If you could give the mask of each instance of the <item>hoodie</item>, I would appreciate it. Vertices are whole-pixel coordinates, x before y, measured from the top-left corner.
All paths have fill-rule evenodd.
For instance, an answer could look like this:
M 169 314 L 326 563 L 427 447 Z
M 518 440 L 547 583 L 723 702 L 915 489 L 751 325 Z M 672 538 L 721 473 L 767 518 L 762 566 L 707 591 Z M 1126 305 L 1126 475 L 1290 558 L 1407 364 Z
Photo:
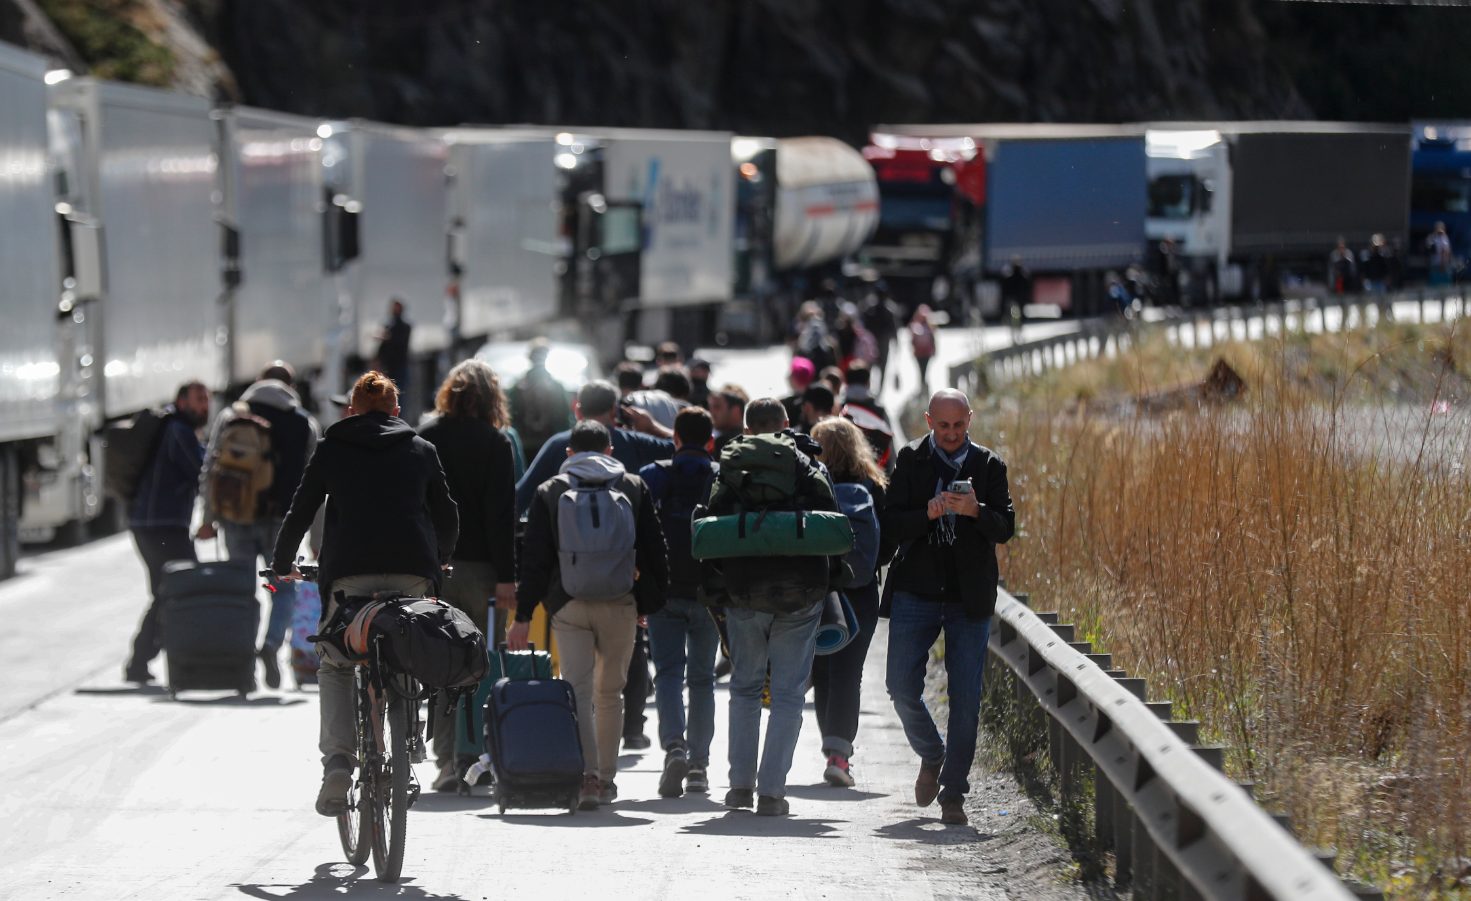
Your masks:
M 291 387 L 278 380 L 266 379 L 254 383 L 245 390 L 239 401 L 247 405 L 251 413 L 271 423 L 271 440 L 275 469 L 272 487 L 261 497 L 257 513 L 261 518 L 278 518 L 284 515 L 299 483 L 307 461 L 315 451 L 320 430 L 315 420 L 302 408 L 299 397 Z M 206 462 L 213 460 L 224 426 L 237 416 L 236 405 L 229 405 L 221 411 L 211 430 L 204 458 Z M 204 465 L 200 475 L 200 492 L 204 505 L 204 522 L 219 521 L 208 490 L 209 465 Z
M 402 420 L 377 411 L 345 418 L 330 427 L 306 467 L 276 541 L 272 568 L 279 574 L 289 574 L 302 539 L 322 502 L 326 502 L 319 580 L 324 596 L 330 596 L 332 581 L 348 576 L 372 574 L 407 574 L 428 579 L 438 588 L 442 564 L 449 561 L 456 545 L 459 527 L 457 506 L 451 497 L 437 451 Z
M 602 482 L 616 480 L 619 488 L 634 501 L 636 512 L 635 560 L 638 573 L 634 594 L 640 615 L 656 612 L 663 604 L 668 583 L 668 558 L 663 534 L 649 490 L 639 477 L 626 472 L 622 463 L 610 456 L 591 452 L 573 454 L 563 462 L 557 475 L 541 484 L 529 509 L 517 587 L 516 621 L 529 622 L 538 603 L 545 605 L 550 618 L 571 599 L 561 585 L 555 513 L 560 496 L 575 481 Z

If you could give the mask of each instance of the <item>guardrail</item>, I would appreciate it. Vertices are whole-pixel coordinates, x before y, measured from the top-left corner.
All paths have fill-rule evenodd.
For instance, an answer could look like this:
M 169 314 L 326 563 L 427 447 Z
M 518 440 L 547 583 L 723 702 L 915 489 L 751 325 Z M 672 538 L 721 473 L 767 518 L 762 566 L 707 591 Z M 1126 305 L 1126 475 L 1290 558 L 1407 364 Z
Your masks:
M 1182 346 L 1209 347 L 1225 341 L 1284 334 L 1293 328 L 1331 333 L 1383 321 L 1391 310 L 1397 317 L 1409 311 L 1413 322 L 1442 321 L 1467 314 L 1466 297 L 1459 287 L 1381 295 L 1360 294 L 1301 299 L 1267 304 L 1247 304 L 1204 308 L 1170 309 L 1163 318 L 1152 320 L 1127 320 L 1116 316 L 1083 321 L 1076 332 L 999 348 L 949 369 L 950 384 L 974 394 L 982 388 L 1037 375 L 1084 360 L 1118 354 L 1147 334 L 1163 331 Z
M 1247 791 L 1224 775 L 1224 748 L 1199 745 L 1198 722 L 1170 720 L 1170 703 L 1146 703 L 1146 681 L 1112 669 L 1109 655 L 1092 654 L 1089 644 L 1076 642 L 1073 625 L 1057 623 L 1057 615 L 1033 612 L 1022 598 L 1000 590 L 989 648 L 1015 679 L 1018 703 L 1034 702 L 1047 719 L 1051 756 L 1064 802 L 1078 802 L 1093 784 L 1093 845 L 1114 855 L 1116 882 L 1131 886 L 1134 899 L 1211 899 L 1215 901 L 1382 898 L 1378 891 L 1342 882 L 1332 871 L 1332 853 L 1313 853 L 1299 844 L 1280 820 L 1260 808 Z

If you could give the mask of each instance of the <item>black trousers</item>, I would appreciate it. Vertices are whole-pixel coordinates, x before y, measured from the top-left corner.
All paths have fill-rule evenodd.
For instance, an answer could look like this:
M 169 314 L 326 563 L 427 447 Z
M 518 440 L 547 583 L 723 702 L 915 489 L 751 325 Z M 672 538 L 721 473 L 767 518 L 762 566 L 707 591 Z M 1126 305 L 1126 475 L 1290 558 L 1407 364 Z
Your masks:
M 648 629 L 639 625 L 623 695 L 624 705 L 624 718 L 623 733 L 625 737 L 643 735 L 646 719 L 644 712 L 648 699 L 650 686 L 648 644 Z
M 876 579 L 871 585 L 844 591 L 857 616 L 861 631 L 847 646 L 837 653 L 815 657 L 813 667 L 814 700 L 818 724 L 823 740 L 823 752 L 851 756 L 859 719 L 862 676 L 869 647 L 878 621 L 879 586 Z
M 151 601 L 141 621 L 133 643 L 132 653 L 127 669 L 134 673 L 144 669 L 161 651 L 161 637 L 159 622 L 161 607 L 159 591 L 164 565 L 173 560 L 197 561 L 195 547 L 187 527 L 140 527 L 132 529 L 133 538 L 148 572 Z

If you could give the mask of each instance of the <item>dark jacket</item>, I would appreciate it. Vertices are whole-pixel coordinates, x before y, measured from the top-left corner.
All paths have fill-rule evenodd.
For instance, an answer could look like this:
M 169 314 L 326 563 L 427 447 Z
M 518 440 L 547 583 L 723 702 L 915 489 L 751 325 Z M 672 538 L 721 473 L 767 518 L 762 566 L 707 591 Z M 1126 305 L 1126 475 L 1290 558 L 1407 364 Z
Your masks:
M 420 436 L 435 446 L 444 470 L 450 493 L 457 504 L 460 524 L 459 538 L 453 556 L 457 560 L 490 562 L 500 582 L 514 581 L 515 484 L 512 444 L 505 435 L 485 421 L 468 417 L 450 417 L 440 416 L 420 430 Z
M 560 473 L 539 486 L 528 516 L 518 579 L 516 621 L 529 622 L 538 603 L 545 605 L 550 618 L 571 599 L 561 584 L 556 528 L 552 516 L 558 498 L 568 487 L 569 479 Z M 655 612 L 663 606 L 668 584 L 668 560 L 662 529 L 648 488 L 638 476 L 622 472 L 617 475 L 619 487 L 626 493 L 637 493 L 639 497 L 636 519 L 635 562 L 638 574 L 634 589 L 638 610 L 641 615 Z M 615 473 L 623 468 L 612 459 L 598 454 L 580 454 L 565 460 L 563 469 L 589 457 L 605 462 L 608 473 Z
M 516 486 L 516 507 L 518 516 L 525 516 L 537 491 L 548 480 L 557 475 L 567 458 L 567 450 L 571 432 L 567 430 L 558 433 L 548 439 Z M 636 473 L 651 462 L 672 458 L 674 450 L 672 441 L 621 428 L 611 428 L 614 459 L 618 460 L 629 473 Z
M 676 499 L 688 497 L 693 498 L 689 513 L 707 500 L 719 466 L 703 448 L 679 450 L 670 461 L 659 461 L 646 466 L 638 472 L 654 498 L 669 553 L 669 597 L 690 600 L 695 599 L 700 580 L 700 566 L 690 555 L 692 516 L 686 516 L 681 504 Z M 671 521 L 674 511 L 666 510 L 666 503 L 679 508 L 680 522 Z M 681 534 L 671 534 L 677 529 Z
M 298 548 L 323 500 L 327 501 L 319 578 L 324 596 L 329 596 L 334 579 L 365 574 L 404 574 L 427 578 L 437 587 L 441 578 L 441 564 L 450 561 L 458 536 L 458 514 L 434 445 L 417 436 L 407 422 L 379 411 L 347 417 L 331 426 L 309 462 L 277 539 L 273 556 L 273 569 L 279 574 L 290 573 Z
M 931 542 L 939 521 L 929 521 L 926 508 L 942 475 L 934 460 L 929 434 L 901 448 L 888 490 L 881 518 L 882 538 L 881 560 L 890 552 L 896 553 L 885 584 L 886 598 L 895 590 L 910 592 L 935 601 L 951 600 L 963 604 L 969 619 L 985 619 L 994 613 L 998 575 L 995 546 L 1009 540 L 1014 533 L 1015 519 L 1009 492 L 1005 463 L 993 451 L 972 443 L 959 478 L 969 478 L 982 505 L 978 518 L 956 516 L 955 543 L 949 546 Z
M 165 408 L 167 417 L 162 427 L 152 459 L 144 471 L 129 507 L 129 528 L 175 527 L 189 529 L 204 456 L 204 448 L 193 429 L 172 404 Z

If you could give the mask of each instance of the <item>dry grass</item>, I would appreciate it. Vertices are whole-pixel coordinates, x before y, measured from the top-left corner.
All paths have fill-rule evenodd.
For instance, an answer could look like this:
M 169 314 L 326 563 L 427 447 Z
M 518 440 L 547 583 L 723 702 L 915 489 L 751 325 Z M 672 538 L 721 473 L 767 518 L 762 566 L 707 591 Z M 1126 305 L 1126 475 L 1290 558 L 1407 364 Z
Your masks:
M 1471 872 L 1454 859 L 1471 853 L 1471 483 L 1464 466 L 1469 424 L 1456 405 L 1468 382 L 1459 373 L 1467 345 L 1453 331 L 1417 328 L 1229 347 L 1225 355 L 1249 378 L 1249 399 L 1236 407 L 1148 418 L 1099 412 L 1034 386 L 1023 402 L 993 408 L 979 428 L 1008 460 L 1021 532 L 1002 561 L 1007 583 L 1032 592 L 1042 606 L 1060 606 L 1130 669 L 1146 675 L 1233 747 L 1232 770 L 1257 782 L 1260 798 L 1291 815 L 1305 843 L 1335 846 L 1350 869 L 1403 897 L 1471 895 Z M 1097 366 L 1095 384 L 1147 389 L 1187 381 L 1207 360 L 1145 347 L 1141 355 Z M 1079 375 L 1063 373 L 1051 385 L 1057 390 Z

